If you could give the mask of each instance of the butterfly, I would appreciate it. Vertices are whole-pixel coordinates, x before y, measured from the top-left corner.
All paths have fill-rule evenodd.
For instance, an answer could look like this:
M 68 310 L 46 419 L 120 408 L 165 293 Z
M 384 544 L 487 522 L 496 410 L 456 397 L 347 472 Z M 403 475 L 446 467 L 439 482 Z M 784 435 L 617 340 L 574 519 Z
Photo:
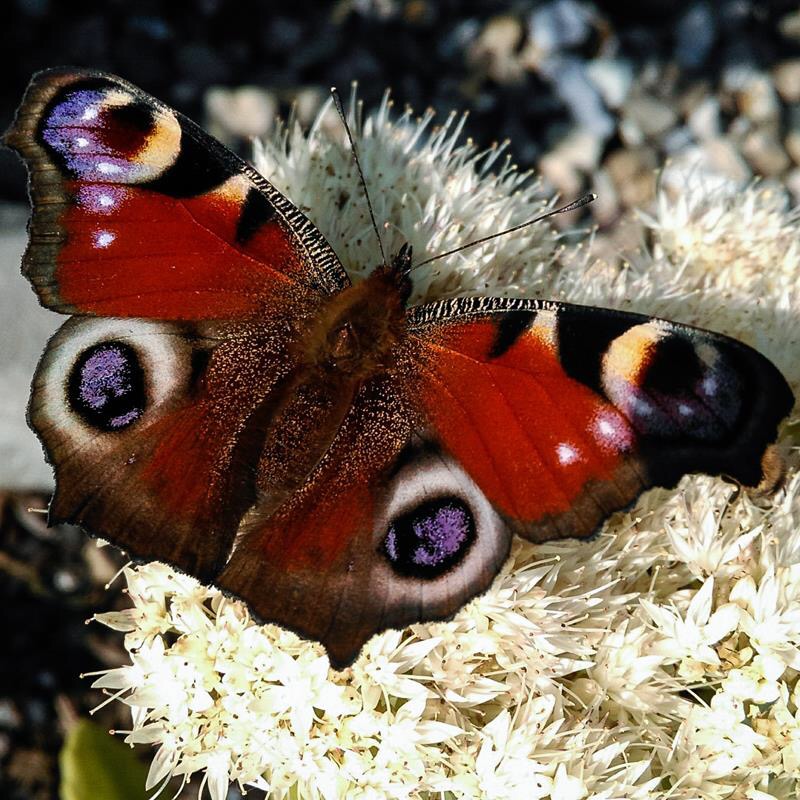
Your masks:
M 490 585 L 506 559 L 514 534 L 535 542 L 592 535 L 606 518 L 652 486 L 673 486 L 686 472 L 725 474 L 748 486 L 762 481 L 779 422 L 793 406 L 793 395 L 779 371 L 754 349 L 722 335 L 641 315 L 548 301 L 475 296 L 409 306 L 411 253 L 406 246 L 354 285 L 319 229 L 268 181 L 191 121 L 122 79 L 98 72 L 62 69 L 35 75 L 5 141 L 29 166 L 32 213 L 23 270 L 44 306 L 70 317 L 49 342 L 33 379 L 29 417 L 56 475 L 48 521 L 76 523 L 140 559 L 166 562 L 243 600 L 260 620 L 278 624 L 324 644 L 334 668 L 346 668 L 375 633 L 421 621 L 446 619 Z

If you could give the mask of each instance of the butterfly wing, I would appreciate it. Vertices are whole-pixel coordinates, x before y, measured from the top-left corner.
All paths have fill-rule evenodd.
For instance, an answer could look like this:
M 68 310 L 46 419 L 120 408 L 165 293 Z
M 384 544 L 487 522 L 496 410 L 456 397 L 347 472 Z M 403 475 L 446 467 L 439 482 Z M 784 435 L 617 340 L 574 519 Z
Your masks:
M 264 435 L 264 421 L 294 366 L 284 349 L 285 339 L 266 329 L 201 326 L 138 319 L 73 317 L 52 337 L 34 377 L 28 415 L 56 472 L 56 489 L 49 510 L 50 523 L 69 521 L 113 542 L 137 558 L 166 561 L 206 581 L 218 572 L 230 549 L 242 515 L 256 497 L 252 473 Z
M 672 486 L 686 472 L 726 473 L 751 486 L 762 480 L 762 457 L 794 400 L 783 378 L 771 363 L 746 345 L 716 334 L 633 314 L 537 301 L 474 298 L 445 301 L 409 310 L 407 334 L 390 370 L 361 387 L 334 443 L 302 489 L 278 510 L 253 515 L 217 583 L 245 599 L 261 618 L 279 623 L 324 643 L 335 667 L 347 666 L 374 632 L 415 622 L 448 618 L 468 600 L 488 588 L 507 555 L 512 531 L 535 541 L 591 535 L 608 515 L 632 502 L 641 491 L 653 485 Z
M 23 268 L 45 306 L 75 316 L 51 339 L 34 378 L 28 417 L 56 471 L 57 487 L 50 510 L 50 521 L 74 521 L 142 558 L 161 558 L 205 579 L 216 573 L 229 551 L 241 516 L 254 497 L 253 469 L 263 437 L 264 421 L 292 366 L 291 342 L 324 297 L 349 285 L 345 272 L 317 229 L 262 177 L 187 119 L 130 84 L 111 75 L 75 70 L 52 70 L 35 75 L 5 141 L 23 156 L 29 169 L 33 210 Z
M 336 256 L 312 223 L 260 175 L 192 122 L 125 81 L 103 73 L 73 70 L 49 70 L 34 76 L 4 143 L 21 153 L 29 168 L 33 213 L 29 227 L 30 243 L 23 261 L 23 273 L 32 281 L 42 304 L 62 313 L 178 320 L 241 318 L 259 313 L 269 297 L 307 291 L 329 295 L 350 284 Z
M 464 465 L 496 507 L 524 537 L 537 540 L 589 535 L 608 514 L 629 504 L 645 487 L 674 485 L 685 473 L 726 474 L 751 487 L 762 481 L 764 453 L 795 399 L 779 371 L 761 354 L 734 339 L 691 327 L 618 311 L 547 302 L 472 298 L 451 300 L 411 310 L 410 329 L 424 344 L 419 365 L 426 376 L 419 396 L 423 411 L 442 444 Z

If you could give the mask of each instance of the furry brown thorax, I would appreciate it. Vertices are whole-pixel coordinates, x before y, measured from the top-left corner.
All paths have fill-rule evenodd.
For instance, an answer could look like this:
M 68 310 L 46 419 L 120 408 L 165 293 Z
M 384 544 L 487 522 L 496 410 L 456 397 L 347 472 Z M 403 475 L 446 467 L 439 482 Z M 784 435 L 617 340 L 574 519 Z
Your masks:
M 393 352 L 401 337 L 406 325 L 405 310 L 411 287 L 408 271 L 411 260 L 411 248 L 405 245 L 388 265 L 381 265 L 374 269 L 367 278 L 329 298 L 320 310 L 305 342 L 302 360 L 306 368 L 337 372 L 357 381 L 364 380 L 390 366 L 393 360 Z

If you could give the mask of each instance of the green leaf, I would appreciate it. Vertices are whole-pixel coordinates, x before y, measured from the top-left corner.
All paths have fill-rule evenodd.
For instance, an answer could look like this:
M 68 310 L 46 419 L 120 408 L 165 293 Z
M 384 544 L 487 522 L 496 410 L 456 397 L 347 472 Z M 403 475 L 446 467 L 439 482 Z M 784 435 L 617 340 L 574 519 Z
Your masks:
M 69 732 L 59 757 L 61 774 L 60 795 L 61 800 L 144 800 L 149 794 L 145 789 L 147 769 L 136 757 L 132 749 L 97 725 L 87 720 L 80 720 Z

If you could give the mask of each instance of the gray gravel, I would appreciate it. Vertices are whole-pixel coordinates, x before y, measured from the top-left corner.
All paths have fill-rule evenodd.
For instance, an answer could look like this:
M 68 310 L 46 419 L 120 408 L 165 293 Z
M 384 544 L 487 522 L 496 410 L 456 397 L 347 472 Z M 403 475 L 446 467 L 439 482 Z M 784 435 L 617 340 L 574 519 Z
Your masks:
M 19 222 L 11 229 L 0 232 L 0 335 L 2 339 L 0 350 L 0 487 L 12 489 L 16 488 L 49 487 L 52 481 L 50 467 L 44 462 L 41 445 L 25 423 L 25 414 L 31 377 L 47 339 L 64 319 L 39 306 L 29 284 L 19 273 L 20 260 L 27 238 Z

